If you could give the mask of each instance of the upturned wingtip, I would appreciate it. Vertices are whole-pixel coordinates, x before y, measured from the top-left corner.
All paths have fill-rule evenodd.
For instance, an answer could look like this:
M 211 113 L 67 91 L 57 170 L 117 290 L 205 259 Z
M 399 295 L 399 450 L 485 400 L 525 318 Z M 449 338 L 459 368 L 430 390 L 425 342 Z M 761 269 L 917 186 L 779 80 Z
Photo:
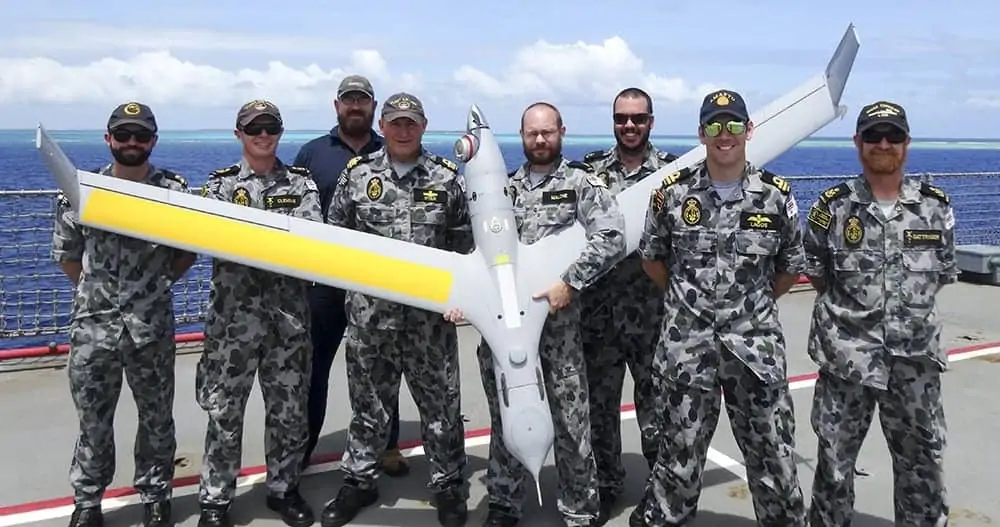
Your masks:
M 487 128 L 488 124 L 482 111 L 477 104 L 473 103 L 470 108 L 467 123 L 467 131 L 471 132 L 480 128 Z

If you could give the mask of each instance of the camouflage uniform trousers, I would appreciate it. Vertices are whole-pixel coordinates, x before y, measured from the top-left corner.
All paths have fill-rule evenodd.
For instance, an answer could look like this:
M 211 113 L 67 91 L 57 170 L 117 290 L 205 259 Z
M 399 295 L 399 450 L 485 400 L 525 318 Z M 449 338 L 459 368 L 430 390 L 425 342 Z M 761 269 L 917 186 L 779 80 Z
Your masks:
M 588 385 L 579 329 L 579 311 L 573 311 L 574 303 L 547 318 L 541 337 L 539 355 L 554 428 L 554 455 L 559 484 L 558 508 L 568 526 L 587 526 L 597 518 L 600 503 L 598 492 L 596 463 L 591 445 Z M 491 418 L 491 436 L 488 468 L 485 479 L 490 507 L 519 518 L 526 491 L 525 480 L 530 476 L 520 463 L 504 446 L 492 349 L 483 341 L 477 349 L 481 376 Z
M 765 384 L 731 352 L 722 343 L 717 341 L 720 350 L 717 389 L 707 391 L 666 379 L 660 380 L 661 438 L 657 462 L 652 471 L 640 507 L 645 507 L 645 523 L 654 526 L 687 524 L 695 515 L 701 492 L 701 484 L 709 447 L 718 423 L 721 405 L 725 404 L 734 436 L 745 462 L 748 483 L 753 499 L 755 514 L 761 526 L 805 526 L 805 508 L 794 456 L 795 428 L 793 400 L 786 381 L 772 385 Z
M 635 301 L 624 301 L 610 291 L 608 296 L 587 297 L 582 334 L 590 394 L 590 413 L 593 449 L 598 469 L 599 486 L 603 491 L 618 495 L 624 486 L 625 470 L 622 463 L 621 404 L 626 365 L 633 380 L 633 395 L 641 441 L 641 450 L 650 468 L 655 464 L 659 444 L 656 399 L 651 372 L 653 356 L 659 334 L 663 314 L 662 301 L 655 297 L 652 303 L 639 304 Z M 600 299 L 609 297 L 610 301 L 601 304 Z
M 264 435 L 265 459 L 267 468 L 266 483 L 270 496 L 283 497 L 286 491 L 297 488 L 308 440 L 307 404 L 311 375 L 311 342 L 308 324 L 288 315 L 286 321 L 278 322 L 246 314 L 245 324 L 230 324 L 228 320 L 211 320 L 207 323 L 204 349 L 197 368 L 196 381 L 197 402 L 208 415 L 199 499 L 201 503 L 219 505 L 229 504 L 234 496 L 236 480 L 242 459 L 243 426 L 246 406 L 256 375 L 259 379 L 265 411 Z
M 943 465 L 946 442 L 946 426 L 941 393 L 941 376 L 939 368 L 928 361 L 896 358 L 889 361 L 891 367 L 887 389 L 881 390 L 845 380 L 822 371 L 815 386 L 811 421 L 819 443 L 810 512 L 810 525 L 815 526 L 838 526 L 851 524 L 854 510 L 854 467 L 877 404 L 882 429 L 891 456 L 894 472 L 895 524 L 911 526 L 932 526 L 947 525 L 948 510 Z
M 420 416 L 422 442 L 430 468 L 430 487 L 434 493 L 457 490 L 467 498 L 467 489 L 463 473 L 467 463 L 464 441 L 464 427 L 461 409 L 458 339 L 456 327 L 442 318 L 440 314 L 428 312 L 419 325 L 409 319 L 401 329 L 378 329 L 349 324 L 345 336 L 345 354 L 349 396 L 353 415 L 348 430 L 348 445 L 342 461 L 345 481 L 362 488 L 375 488 L 379 475 L 377 455 L 386 448 L 391 416 L 390 409 L 398 407 L 400 382 L 404 376 Z
M 109 331 L 113 321 L 102 316 L 82 321 L 73 321 L 70 330 L 71 348 L 68 359 L 68 373 L 70 390 L 79 420 L 79 430 L 69 475 L 75 494 L 74 502 L 83 508 L 100 505 L 104 490 L 112 483 L 116 465 L 116 450 L 114 432 L 114 418 L 121 391 L 123 372 L 137 406 L 137 428 L 134 451 L 135 463 L 134 484 L 144 503 L 170 498 L 172 491 L 176 442 L 173 409 L 175 386 L 175 342 L 171 335 L 137 347 L 127 331 L 117 332 Z

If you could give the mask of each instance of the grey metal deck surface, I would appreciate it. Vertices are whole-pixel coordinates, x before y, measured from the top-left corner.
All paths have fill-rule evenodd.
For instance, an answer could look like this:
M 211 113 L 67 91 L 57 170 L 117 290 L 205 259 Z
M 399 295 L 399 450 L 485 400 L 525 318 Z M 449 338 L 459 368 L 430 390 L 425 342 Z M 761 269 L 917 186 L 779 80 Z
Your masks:
M 1000 520 L 1000 496 L 994 475 L 1000 467 L 1000 454 L 993 446 L 1000 433 L 1000 381 L 1000 314 L 1000 287 L 957 283 L 941 292 L 941 314 L 946 325 L 943 343 L 950 349 L 961 348 L 944 380 L 949 431 L 947 466 L 953 525 L 989 525 Z M 76 425 L 63 368 L 0 373 L 0 498 L 0 525 L 65 525 L 72 509 L 67 474 Z M 754 525 L 752 505 L 727 418 L 723 417 L 716 432 L 696 525 Z M 812 291 L 792 293 L 781 300 L 781 317 L 789 344 L 789 376 L 794 379 L 800 480 L 808 501 L 816 443 L 808 423 L 814 366 L 804 352 L 813 295 Z M 479 335 L 469 327 L 461 328 L 463 403 L 468 439 L 471 526 L 480 524 L 485 512 L 485 489 L 480 481 L 485 471 L 488 439 L 480 430 L 488 426 L 488 414 L 473 354 Z M 353 525 L 434 527 L 437 523 L 426 488 L 427 469 L 419 446 L 409 450 L 413 470 L 405 479 L 382 478 L 380 504 L 360 514 Z M 872 427 L 857 466 L 868 475 L 857 477 L 857 527 L 892 525 L 892 478 L 890 461 L 878 425 Z M 242 479 L 232 518 L 240 524 L 283 525 L 263 504 L 264 492 L 259 466 L 263 461 L 263 412 L 259 389 L 255 389 L 248 406 L 244 437 L 244 465 L 254 474 Z M 196 476 L 201 457 L 205 417 L 194 401 L 194 369 L 198 354 L 178 356 L 175 413 L 178 429 L 178 478 Z M 343 450 L 349 411 L 342 353 L 338 355 L 332 374 L 329 413 L 317 455 L 332 454 Z M 624 526 L 648 474 L 638 448 L 638 436 L 631 411 L 622 413 L 628 478 L 626 492 L 610 525 Z M 135 408 L 127 387 L 123 391 L 117 419 L 118 467 L 113 487 L 130 487 L 132 472 L 131 454 L 135 427 Z M 318 511 L 337 489 L 341 480 L 335 461 L 312 467 L 303 482 L 303 493 Z M 554 505 L 556 486 L 554 471 L 548 466 L 541 481 L 546 502 L 540 509 L 528 493 L 524 526 L 562 525 Z M 135 496 L 105 499 L 106 525 L 135 525 L 142 520 Z M 174 514 L 179 525 L 197 525 L 196 483 L 175 489 Z M 404 385 L 401 397 L 401 442 L 419 439 L 417 411 Z M 631 402 L 631 383 L 627 380 L 624 404 Z M 970 345 L 984 349 L 969 351 Z

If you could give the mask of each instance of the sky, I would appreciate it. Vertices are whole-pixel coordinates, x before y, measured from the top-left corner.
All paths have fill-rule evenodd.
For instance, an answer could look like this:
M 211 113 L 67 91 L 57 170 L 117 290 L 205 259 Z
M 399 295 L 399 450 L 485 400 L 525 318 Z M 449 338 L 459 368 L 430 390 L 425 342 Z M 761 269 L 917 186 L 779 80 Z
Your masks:
M 425 103 L 431 131 L 463 129 L 469 105 L 476 102 L 498 132 L 516 132 L 522 109 L 534 101 L 545 100 L 561 108 L 569 134 L 611 134 L 611 100 L 620 89 L 634 85 L 650 91 L 654 101 L 657 135 L 693 135 L 700 101 L 710 91 L 722 86 L 743 93 L 752 112 L 822 71 L 848 25 L 854 22 L 862 45 L 842 102 L 848 106 L 848 116 L 825 127 L 816 136 L 850 137 L 860 106 L 878 99 L 895 100 L 908 110 L 914 137 L 997 138 L 1000 134 L 991 127 L 1000 117 L 1000 34 L 995 30 L 1000 4 L 986 0 L 889 2 L 774 0 L 661 0 L 542 2 L 479 2 L 377 0 L 347 3 L 315 0 L 268 2 L 182 0 L 147 2 L 58 0 L 0 1 L 5 20 L 0 39 L 0 128 L 32 128 L 40 121 L 50 129 L 101 129 L 114 105 L 134 99 L 150 104 L 164 130 L 231 129 L 238 106 L 254 98 L 268 98 L 280 106 L 289 130 L 327 130 L 336 123 L 331 104 L 338 83 L 346 74 L 359 73 L 371 77 L 380 102 L 396 91 L 412 92 Z

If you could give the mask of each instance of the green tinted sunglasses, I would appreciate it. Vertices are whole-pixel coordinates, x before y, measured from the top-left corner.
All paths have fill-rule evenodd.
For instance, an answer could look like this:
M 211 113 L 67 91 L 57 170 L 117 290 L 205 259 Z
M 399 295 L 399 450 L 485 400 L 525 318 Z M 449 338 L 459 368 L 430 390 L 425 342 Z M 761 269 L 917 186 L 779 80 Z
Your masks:
M 730 121 L 724 124 L 718 122 L 714 122 L 704 125 L 703 128 L 705 135 L 711 137 L 715 137 L 721 134 L 723 127 L 733 135 L 743 135 L 746 131 L 746 123 L 738 121 Z

